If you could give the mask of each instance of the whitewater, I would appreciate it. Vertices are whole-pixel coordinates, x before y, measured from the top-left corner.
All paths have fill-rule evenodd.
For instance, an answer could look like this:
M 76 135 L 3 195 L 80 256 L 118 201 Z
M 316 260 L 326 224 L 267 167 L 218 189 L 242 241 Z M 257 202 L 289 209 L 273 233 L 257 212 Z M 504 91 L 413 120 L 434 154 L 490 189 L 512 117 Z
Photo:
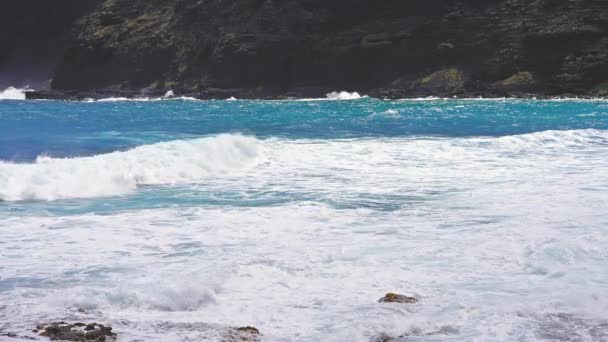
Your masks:
M 39 323 L 64 320 L 111 323 L 120 341 L 222 341 L 226 327 L 255 326 L 262 332 L 261 341 L 368 341 L 382 333 L 402 341 L 608 341 L 608 109 L 605 100 L 400 100 L 381 100 L 339 91 L 323 101 L 198 101 L 190 99 L 151 101 L 114 100 L 90 102 L 22 101 L 15 96 L 0 101 L 0 340 L 17 341 L 6 334 L 37 337 L 31 330 Z M 416 304 L 377 303 L 389 291 L 417 297 Z

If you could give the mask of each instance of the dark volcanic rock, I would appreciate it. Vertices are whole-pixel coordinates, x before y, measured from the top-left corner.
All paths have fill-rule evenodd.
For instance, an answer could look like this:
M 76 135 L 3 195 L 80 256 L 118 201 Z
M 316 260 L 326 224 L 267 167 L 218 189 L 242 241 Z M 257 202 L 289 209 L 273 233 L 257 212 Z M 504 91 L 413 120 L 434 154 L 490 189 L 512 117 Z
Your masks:
M 100 90 L 83 90 L 85 91 L 71 90 L 64 91 L 50 90 L 28 91 L 25 93 L 26 99 L 33 100 L 45 99 L 56 100 L 67 100 L 72 101 L 95 100 L 104 99 L 113 97 L 118 98 L 136 99 L 137 98 L 158 98 L 164 96 L 166 93 L 156 90 L 148 90 L 138 91 L 122 90 L 102 89 Z
M 10 2 L 5 2 L 0 13 L 0 90 L 9 86 L 22 87 L 29 85 L 34 88 L 49 87 L 49 81 L 53 76 L 55 66 L 62 58 L 64 52 L 73 42 L 71 31 L 76 20 L 92 10 L 100 0 L 55 0 L 51 1 L 29 0 L 21 0 Z
M 392 293 L 388 293 L 377 302 L 384 303 L 396 303 L 411 304 L 419 302 L 416 298 L 408 296 Z
M 58 27 L 58 21 L 71 27 L 72 37 L 57 47 L 61 52 L 52 83 L 53 90 L 76 90 L 80 92 L 100 89 L 138 91 L 144 89 L 162 92 L 172 89 L 178 94 L 198 93 L 200 98 L 305 96 L 307 90 L 316 94 L 322 89 L 357 91 L 378 96 L 400 97 L 417 96 L 525 95 L 530 94 L 545 96 L 572 94 L 591 96 L 608 93 L 608 1 L 596 0 L 458 0 L 384 0 L 284 0 L 60 0 L 80 6 L 68 15 L 52 17 L 28 26 L 28 30 L 45 31 L 47 27 Z M 42 17 L 46 7 L 33 6 L 28 14 L 17 12 L 10 22 L 17 22 L 26 16 Z M 4 38 L 3 45 L 17 58 L 22 39 Z
M 228 329 L 220 341 L 224 342 L 256 342 L 260 341 L 261 334 L 259 330 L 255 327 L 247 326 L 248 327 L 232 328 Z
M 409 90 L 412 94 L 427 95 L 457 95 L 465 93 L 465 74 L 456 68 L 446 68 L 438 71 L 417 80 L 412 84 Z
M 260 335 L 260 331 L 256 328 L 251 326 L 246 326 L 248 327 L 243 327 L 237 328 L 238 331 L 245 332 L 254 335 Z
M 64 322 L 56 322 L 45 325 L 39 325 L 37 329 L 40 335 L 48 337 L 52 340 L 73 341 L 88 341 L 92 342 L 113 341 L 116 339 L 116 334 L 112 332 L 112 327 L 94 323 L 89 324 L 81 323 L 68 324 Z

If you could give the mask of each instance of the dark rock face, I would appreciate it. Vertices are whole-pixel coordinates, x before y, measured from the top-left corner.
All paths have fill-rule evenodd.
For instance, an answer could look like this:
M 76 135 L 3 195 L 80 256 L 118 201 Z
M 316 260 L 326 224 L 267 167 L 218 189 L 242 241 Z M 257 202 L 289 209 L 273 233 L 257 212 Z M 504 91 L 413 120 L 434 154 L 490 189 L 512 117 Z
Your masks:
M 385 296 L 378 300 L 378 302 L 383 303 L 394 303 L 411 304 L 416 303 L 419 301 L 414 297 L 413 297 L 392 293 L 387 293 Z
M 99 0 L 58 0 L 50 1 L 28 0 L 6 2 L 0 12 L 0 88 L 3 89 L 9 86 L 21 87 L 29 85 L 38 89 L 49 86 L 49 81 L 53 76 L 55 65 L 60 61 L 65 50 L 73 41 L 71 31 L 76 20 L 92 10 Z
M 261 339 L 261 334 L 257 328 L 248 326 L 249 327 L 231 328 L 227 329 L 224 333 L 220 340 L 223 342 L 259 342 Z
M 94 323 L 89 324 L 81 323 L 68 324 L 64 322 L 58 322 L 45 325 L 41 325 L 37 327 L 37 331 L 41 336 L 45 336 L 51 339 L 49 340 L 74 341 L 88 341 L 93 342 L 114 341 L 116 338 L 116 334 L 112 332 L 112 327 Z
M 608 2 L 601 0 L 458 0 L 387 0 L 381 1 L 359 0 L 87 0 L 95 5 L 71 27 L 72 37 L 56 68 L 52 86 L 53 90 L 174 90 L 176 94 L 195 93 L 204 98 L 241 94 L 246 97 L 321 96 L 328 90 L 357 90 L 373 96 L 401 97 L 426 95 L 447 96 L 561 95 L 568 94 L 592 96 L 607 92 L 608 72 Z
M 243 327 L 237 328 L 237 331 L 239 331 L 247 333 L 254 335 L 260 335 L 260 331 L 256 328 L 251 326 L 245 326 L 247 327 Z

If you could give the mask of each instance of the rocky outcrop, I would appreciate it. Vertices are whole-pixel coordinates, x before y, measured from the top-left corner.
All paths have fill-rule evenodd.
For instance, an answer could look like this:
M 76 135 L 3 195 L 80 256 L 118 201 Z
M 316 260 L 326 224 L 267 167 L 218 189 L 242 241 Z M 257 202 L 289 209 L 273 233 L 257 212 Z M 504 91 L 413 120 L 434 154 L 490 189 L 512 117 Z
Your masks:
M 358 91 L 377 97 L 441 96 L 570 95 L 592 96 L 605 94 L 608 80 L 608 2 L 600 0 L 485 0 L 409 0 L 348 0 L 87 0 L 88 7 L 76 13 L 80 18 L 70 26 L 71 36 L 54 69 L 53 90 L 161 92 L 172 90 L 177 94 L 195 94 L 202 98 L 243 97 L 322 96 L 330 90 Z M 22 40 L 10 40 L 5 45 L 20 45 Z M 71 18 L 56 19 L 69 24 Z M 44 31 L 48 20 L 37 29 Z
M 229 329 L 228 335 L 224 337 L 223 342 L 255 342 L 260 341 L 260 338 L 262 335 L 258 329 L 251 326 L 243 327 L 233 329 Z
M 116 338 L 116 334 L 112 332 L 112 327 L 94 323 L 87 324 L 83 323 L 78 323 L 70 324 L 63 322 L 56 322 L 44 325 L 39 325 L 35 331 L 53 341 L 82 341 L 97 342 L 114 341 Z
M 28 85 L 37 89 L 48 87 L 54 73 L 56 65 L 60 62 L 66 49 L 74 42 L 73 30 L 75 21 L 90 12 L 98 4 L 100 0 L 57 0 L 49 1 L 27 0 L 20 0 L 9 3 L 0 13 L 0 89 L 4 89 L 10 86 L 21 87 Z
M 387 293 L 385 296 L 378 300 L 378 302 L 383 303 L 393 303 L 410 304 L 417 303 L 418 301 L 419 300 L 414 297 L 403 295 L 392 293 Z
M 414 95 L 442 95 L 446 94 L 457 95 L 465 93 L 465 76 L 463 72 L 456 68 L 449 68 L 440 70 L 429 75 L 421 78 L 413 82 L 409 90 Z

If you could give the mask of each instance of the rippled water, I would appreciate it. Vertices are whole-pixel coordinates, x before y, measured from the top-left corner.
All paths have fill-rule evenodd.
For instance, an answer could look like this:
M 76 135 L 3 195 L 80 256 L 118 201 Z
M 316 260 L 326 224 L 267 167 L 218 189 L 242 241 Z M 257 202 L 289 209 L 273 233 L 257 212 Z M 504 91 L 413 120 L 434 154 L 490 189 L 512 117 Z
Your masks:
M 547 340 L 608 341 L 608 101 L 459 100 L 387 101 L 364 98 L 347 101 L 110 101 L 104 102 L 0 101 L 0 332 L 27 334 L 36 323 L 57 320 L 86 320 L 112 324 L 123 341 L 191 341 L 220 339 L 222 326 L 254 325 L 262 331 L 264 341 L 366 341 L 380 332 L 414 341 L 522 341 Z M 387 292 L 414 294 L 420 299 L 418 304 L 402 305 L 376 303 Z

